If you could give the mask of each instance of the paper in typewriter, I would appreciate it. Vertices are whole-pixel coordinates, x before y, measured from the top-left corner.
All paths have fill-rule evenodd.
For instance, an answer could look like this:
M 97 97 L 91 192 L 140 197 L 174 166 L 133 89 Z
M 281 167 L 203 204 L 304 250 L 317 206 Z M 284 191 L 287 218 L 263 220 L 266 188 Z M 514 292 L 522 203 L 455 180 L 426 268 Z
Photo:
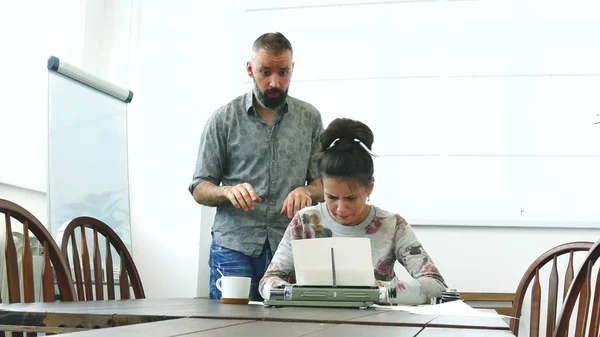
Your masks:
M 332 259 L 331 251 L 333 247 L 333 256 L 335 264 L 336 280 L 336 286 L 375 286 L 374 270 L 372 263 L 371 243 L 369 238 L 341 238 L 324 238 L 297 240 L 292 240 L 292 250 L 295 269 L 296 281 L 298 285 L 333 286 Z

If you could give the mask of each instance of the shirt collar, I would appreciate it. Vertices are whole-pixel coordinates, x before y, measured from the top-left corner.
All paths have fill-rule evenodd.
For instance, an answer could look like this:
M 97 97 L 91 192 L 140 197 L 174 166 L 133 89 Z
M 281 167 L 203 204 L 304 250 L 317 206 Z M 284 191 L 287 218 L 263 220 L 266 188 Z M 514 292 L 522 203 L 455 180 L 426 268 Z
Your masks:
M 251 89 L 250 91 L 246 93 L 244 101 L 245 101 L 245 107 L 246 111 L 249 115 L 254 114 L 252 115 L 256 115 L 256 112 L 253 106 L 253 92 Z M 285 114 L 288 112 L 289 108 L 288 100 L 286 97 L 286 101 L 284 105 L 281 110 L 281 114 Z

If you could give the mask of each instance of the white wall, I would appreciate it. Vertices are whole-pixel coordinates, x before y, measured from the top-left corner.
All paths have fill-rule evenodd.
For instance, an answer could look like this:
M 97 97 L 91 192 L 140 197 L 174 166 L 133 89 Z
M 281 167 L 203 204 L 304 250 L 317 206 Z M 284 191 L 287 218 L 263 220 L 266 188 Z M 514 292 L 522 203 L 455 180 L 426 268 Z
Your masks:
M 596 167 L 597 146 L 586 146 L 578 153 L 572 146 L 596 139 L 589 129 L 573 139 L 569 148 L 560 148 L 561 143 L 547 137 L 562 122 L 573 128 L 560 114 L 548 124 L 536 125 L 532 114 L 524 125 L 519 114 L 499 115 L 517 111 L 520 101 L 536 113 L 553 107 L 539 104 L 544 100 L 523 100 L 532 87 L 540 90 L 535 97 L 554 99 L 562 110 L 573 104 L 572 114 L 578 122 L 597 113 L 597 95 L 592 95 L 597 79 L 600 52 L 593 36 L 597 13 L 592 2 L 562 1 L 441 1 L 338 6 L 313 6 L 317 2 L 221 1 L 184 1 L 178 3 L 133 1 L 139 14 L 132 26 L 131 83 L 124 83 L 136 93 L 129 110 L 129 147 L 133 251 L 148 297 L 207 296 L 207 253 L 213 210 L 197 206 L 187 190 L 193 172 L 201 129 L 211 111 L 250 88 L 244 67 L 253 40 L 264 31 L 279 30 L 289 37 L 295 48 L 296 69 L 290 93 L 317 105 L 327 122 L 337 116 L 350 116 L 371 123 L 376 133 L 376 149 L 390 164 L 378 167 L 376 202 L 415 221 L 427 208 L 413 214 L 412 207 L 395 203 L 393 185 L 388 168 L 414 167 L 406 176 L 398 175 L 406 184 L 417 181 L 411 188 L 422 187 L 414 199 L 435 196 L 436 163 L 427 164 L 418 154 L 482 154 L 487 148 L 491 154 L 511 156 L 532 153 L 589 155 L 590 172 Z M 560 243 L 575 240 L 598 240 L 599 229 L 543 228 L 540 223 L 530 222 L 531 228 L 522 228 L 437 225 L 415 227 L 418 235 L 451 286 L 463 291 L 514 291 L 521 276 L 531 261 L 544 251 Z M 525 135 L 527 128 L 540 129 L 541 138 L 527 138 L 525 153 L 510 135 Z M 482 176 L 482 186 L 502 187 L 490 177 Z M 460 130 L 448 139 L 446 122 Z M 300 8 L 272 10 L 274 6 L 300 6 Z M 476 128 L 477 123 L 489 123 L 495 128 Z M 32 200 L 40 200 L 40 193 L 30 192 Z M 585 185 L 578 180 L 569 187 L 580 188 Z M 444 122 L 425 128 L 438 117 Z M 460 162 L 453 172 L 461 173 Z M 560 92 L 566 85 L 574 90 Z M 580 76 L 553 76 L 560 73 Z M 7 196 L 28 199 L 12 193 Z
M 0 183 L 0 198 L 11 201 L 23 207 L 33 214 L 40 221 L 47 226 L 48 214 L 46 193 L 17 186 Z
M 595 241 L 600 239 L 600 230 L 586 229 L 552 229 L 532 228 L 470 227 L 426 226 L 415 226 L 415 231 L 430 255 L 438 266 L 450 287 L 466 292 L 515 292 L 519 282 L 523 274 L 532 262 L 544 252 L 557 245 L 573 241 Z
M 235 25 L 228 18 L 232 16 L 226 1 L 178 1 L 176 6 L 169 2 L 145 2 L 140 2 L 139 45 L 132 62 L 139 79 L 132 89 L 136 93 L 129 112 L 129 140 L 133 251 L 148 297 L 196 296 L 198 287 L 198 265 L 207 263 L 206 248 L 206 237 L 200 238 L 201 220 L 201 208 L 187 190 L 193 174 L 201 131 L 209 114 L 239 93 L 239 86 L 232 82 L 232 72 L 244 70 L 244 64 L 235 65 L 230 60 L 233 50 L 230 28 Z M 210 225 L 202 224 L 204 230 L 210 230 Z
M 0 39 L 3 51 L 0 55 L 0 64 L 9 65 L 4 68 L 0 80 L 0 125 L 3 130 L 0 134 L 0 145 L 3 155 L 0 161 L 0 183 L 11 184 L 42 192 L 46 190 L 47 91 L 47 76 L 46 63 L 49 55 L 56 55 L 70 62 L 77 62 L 81 57 L 83 41 L 83 32 L 81 25 L 83 20 L 81 0 L 61 0 L 54 2 L 41 2 L 33 0 L 24 1 L 0 1 Z

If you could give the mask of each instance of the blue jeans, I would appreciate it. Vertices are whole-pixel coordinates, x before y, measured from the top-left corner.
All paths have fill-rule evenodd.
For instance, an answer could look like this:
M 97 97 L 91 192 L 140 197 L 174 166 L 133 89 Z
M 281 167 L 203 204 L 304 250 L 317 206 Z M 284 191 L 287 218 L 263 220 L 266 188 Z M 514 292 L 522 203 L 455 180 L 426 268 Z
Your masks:
M 272 259 L 272 254 L 267 240 L 259 257 L 253 258 L 237 251 L 225 248 L 217 244 L 213 237 L 211 245 L 209 257 L 210 276 L 209 295 L 210 299 L 221 299 L 221 293 L 216 287 L 215 283 L 221 276 L 217 270 L 217 268 L 226 276 L 242 276 L 251 278 L 250 301 L 264 301 L 258 290 L 258 284 L 265 272 Z

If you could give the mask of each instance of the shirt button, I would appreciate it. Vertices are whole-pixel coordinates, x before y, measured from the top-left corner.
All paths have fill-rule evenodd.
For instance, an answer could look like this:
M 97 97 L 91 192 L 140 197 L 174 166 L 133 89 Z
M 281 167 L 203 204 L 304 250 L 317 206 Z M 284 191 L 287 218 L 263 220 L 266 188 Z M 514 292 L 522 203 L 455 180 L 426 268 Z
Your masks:
M 275 203 L 272 201 L 268 203 L 271 205 L 273 205 Z

